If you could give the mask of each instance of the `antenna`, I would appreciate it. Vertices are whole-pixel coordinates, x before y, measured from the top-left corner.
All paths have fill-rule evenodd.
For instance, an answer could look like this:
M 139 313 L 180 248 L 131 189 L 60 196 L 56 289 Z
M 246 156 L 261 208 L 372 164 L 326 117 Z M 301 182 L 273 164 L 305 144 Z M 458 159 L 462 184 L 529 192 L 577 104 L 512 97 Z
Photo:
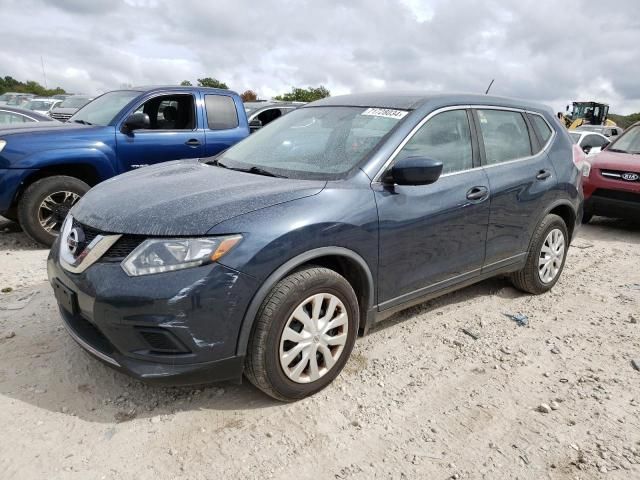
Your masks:
M 45 70 L 44 63 L 42 55 L 41 56 L 41 63 L 43 75 L 44 79 L 45 89 L 48 89 L 47 81 L 46 76 Z
M 490 83 L 485 92 L 485 94 L 488 94 L 490 89 L 492 86 L 495 80 L 496 79 L 492 79 Z

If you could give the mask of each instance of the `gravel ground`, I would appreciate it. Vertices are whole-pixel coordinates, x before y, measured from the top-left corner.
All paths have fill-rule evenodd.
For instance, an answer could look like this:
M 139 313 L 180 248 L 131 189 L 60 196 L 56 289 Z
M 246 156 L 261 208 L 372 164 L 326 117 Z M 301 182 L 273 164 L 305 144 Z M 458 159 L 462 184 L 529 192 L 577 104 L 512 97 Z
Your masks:
M 0 288 L 13 290 L 0 295 L 0 479 L 123 479 L 304 478 L 327 479 L 415 478 L 430 479 L 640 479 L 640 374 L 631 363 L 640 360 L 640 226 L 600 218 L 582 229 L 570 252 L 564 274 L 552 292 L 536 297 L 520 294 L 503 278 L 484 282 L 394 316 L 358 342 L 344 372 L 328 389 L 313 397 L 290 405 L 274 402 L 246 383 L 183 389 L 152 388 L 113 371 L 84 353 L 63 330 L 46 280 L 45 251 L 30 243 L 15 225 L 0 220 Z M 527 314 L 528 326 L 521 326 L 503 314 Z

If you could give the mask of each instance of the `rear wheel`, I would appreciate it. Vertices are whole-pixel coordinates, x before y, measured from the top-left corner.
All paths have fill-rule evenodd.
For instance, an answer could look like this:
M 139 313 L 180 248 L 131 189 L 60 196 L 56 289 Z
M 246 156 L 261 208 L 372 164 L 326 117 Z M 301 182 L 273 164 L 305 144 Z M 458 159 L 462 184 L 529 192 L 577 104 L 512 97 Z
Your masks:
M 564 267 L 569 241 L 568 231 L 562 218 L 553 214 L 548 214 L 535 230 L 531 243 L 525 266 L 522 270 L 512 275 L 512 283 L 519 289 L 528 293 L 541 294 L 551 289 L 558 280 Z
M 47 246 L 51 246 L 58 234 L 65 218 L 71 208 L 91 187 L 77 178 L 66 176 L 50 176 L 35 182 L 28 187 L 20 199 L 18 206 L 18 214 L 19 222 L 26 234 L 34 240 Z
M 334 271 L 319 267 L 311 267 L 293 273 L 275 285 L 260 308 L 248 347 L 245 375 L 254 385 L 272 397 L 284 401 L 292 401 L 314 394 L 328 385 L 340 372 L 346 363 L 354 345 L 359 321 L 359 311 L 356 295 L 348 281 Z

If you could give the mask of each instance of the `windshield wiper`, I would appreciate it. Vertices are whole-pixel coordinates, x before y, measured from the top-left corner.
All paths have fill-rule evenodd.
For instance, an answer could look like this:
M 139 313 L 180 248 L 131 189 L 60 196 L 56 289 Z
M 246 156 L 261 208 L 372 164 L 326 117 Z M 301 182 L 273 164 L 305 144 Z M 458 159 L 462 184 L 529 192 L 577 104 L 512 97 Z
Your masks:
M 219 159 L 215 158 L 203 163 L 210 165 L 216 166 L 227 169 L 237 171 L 261 175 L 278 178 L 288 178 L 288 177 L 271 172 L 260 167 L 254 166 L 247 168 L 231 167 L 223 163 Z
M 87 125 L 93 125 L 93 124 L 84 120 L 74 120 L 75 124 L 76 123 Z

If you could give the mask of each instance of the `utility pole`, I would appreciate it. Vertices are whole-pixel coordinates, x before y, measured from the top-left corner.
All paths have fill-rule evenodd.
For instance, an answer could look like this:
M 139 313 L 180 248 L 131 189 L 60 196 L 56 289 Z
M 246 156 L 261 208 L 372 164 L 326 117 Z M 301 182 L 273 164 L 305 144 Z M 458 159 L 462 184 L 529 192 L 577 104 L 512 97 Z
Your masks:
M 490 83 L 485 92 L 485 94 L 488 94 L 490 89 L 493 84 L 495 79 L 492 79 Z
M 45 89 L 48 89 L 47 81 L 46 76 L 45 70 L 44 63 L 42 55 L 41 56 L 41 63 L 43 75 L 44 79 Z

